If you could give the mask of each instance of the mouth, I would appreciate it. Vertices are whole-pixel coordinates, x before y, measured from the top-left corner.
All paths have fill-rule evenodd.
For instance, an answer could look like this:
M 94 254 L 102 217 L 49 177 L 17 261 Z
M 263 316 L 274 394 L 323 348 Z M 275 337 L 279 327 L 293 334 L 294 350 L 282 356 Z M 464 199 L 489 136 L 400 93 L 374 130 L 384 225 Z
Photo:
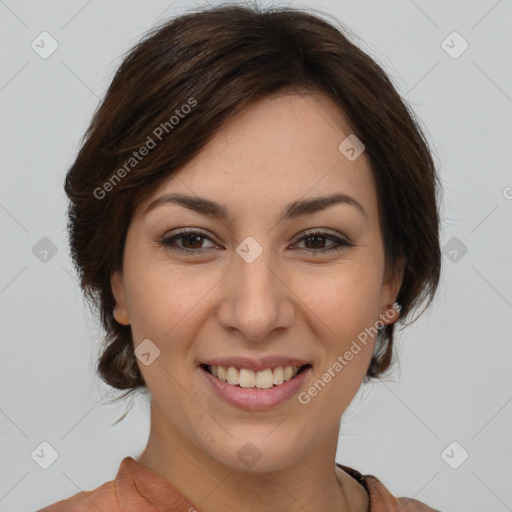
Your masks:
M 294 379 L 303 372 L 312 367 L 310 363 L 299 366 L 284 366 L 255 371 L 245 368 L 231 367 L 203 364 L 199 365 L 202 369 L 217 379 L 226 383 L 234 387 L 250 389 L 250 388 L 261 389 L 267 389 L 279 387 L 284 383 Z

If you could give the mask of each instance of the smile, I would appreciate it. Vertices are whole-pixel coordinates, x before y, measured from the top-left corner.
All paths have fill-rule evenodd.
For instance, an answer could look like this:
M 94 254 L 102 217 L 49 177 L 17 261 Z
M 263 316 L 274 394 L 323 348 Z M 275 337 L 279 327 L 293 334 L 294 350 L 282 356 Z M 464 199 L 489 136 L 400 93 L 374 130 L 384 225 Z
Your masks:
M 243 388 L 249 388 L 268 389 L 282 384 L 287 381 L 292 379 L 312 365 L 307 364 L 302 366 L 284 366 L 256 371 L 244 368 L 228 367 L 213 365 L 201 365 L 205 370 L 216 378 L 233 386 L 237 386 Z

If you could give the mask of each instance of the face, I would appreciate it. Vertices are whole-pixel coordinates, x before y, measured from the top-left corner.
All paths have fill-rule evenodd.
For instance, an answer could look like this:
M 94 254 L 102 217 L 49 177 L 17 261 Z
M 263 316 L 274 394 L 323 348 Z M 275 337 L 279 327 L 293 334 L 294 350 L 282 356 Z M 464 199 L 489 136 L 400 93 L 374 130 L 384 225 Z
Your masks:
M 117 304 L 116 321 L 131 326 L 135 346 L 147 354 L 137 361 L 158 412 L 151 418 L 160 424 L 152 426 L 229 468 L 248 469 L 240 455 L 249 450 L 262 455 L 257 471 L 280 469 L 317 452 L 337 429 L 340 417 L 360 387 L 374 351 L 376 322 L 391 323 L 397 319 L 393 307 L 401 281 L 386 274 L 376 191 L 371 169 L 365 153 L 350 161 L 337 147 L 352 132 L 331 99 L 322 95 L 278 95 L 262 100 L 221 129 L 199 155 L 162 184 L 154 194 L 136 208 L 127 234 L 123 271 L 113 275 L 111 281 Z M 169 197 L 173 194 L 205 199 L 220 206 L 180 203 Z M 280 367 L 309 365 L 280 385 Z M 205 364 L 243 369 L 227 371 L 228 383 L 222 381 L 223 369 L 204 369 Z M 308 202 L 338 194 L 340 201 L 321 204 Z M 283 369 L 282 376 L 289 377 L 290 370 Z

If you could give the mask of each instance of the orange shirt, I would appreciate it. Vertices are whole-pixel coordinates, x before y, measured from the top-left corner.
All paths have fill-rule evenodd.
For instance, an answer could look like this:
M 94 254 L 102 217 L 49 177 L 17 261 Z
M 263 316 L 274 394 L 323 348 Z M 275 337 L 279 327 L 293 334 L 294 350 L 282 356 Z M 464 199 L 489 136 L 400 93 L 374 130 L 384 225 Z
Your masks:
M 71 497 L 41 509 L 37 512 L 186 512 L 201 512 L 199 508 L 192 503 L 167 481 L 128 455 L 122 460 L 115 480 L 107 482 L 92 491 L 84 491 L 76 494 Z M 363 475 L 349 467 L 337 464 L 342 469 L 358 481 L 368 492 L 370 499 L 369 512 L 439 512 L 416 500 L 405 498 L 395 498 L 376 477 L 369 475 Z

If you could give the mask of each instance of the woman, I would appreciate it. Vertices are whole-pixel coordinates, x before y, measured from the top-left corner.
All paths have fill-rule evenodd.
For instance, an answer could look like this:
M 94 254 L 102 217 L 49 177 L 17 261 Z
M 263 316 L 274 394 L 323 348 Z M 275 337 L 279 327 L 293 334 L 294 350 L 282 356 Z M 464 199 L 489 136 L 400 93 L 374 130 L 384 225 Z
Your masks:
M 157 27 L 127 54 L 93 119 L 79 153 L 66 178 L 71 249 L 84 292 L 98 307 L 107 335 L 97 370 L 108 384 L 129 394 L 147 389 L 151 397 L 151 430 L 146 448 L 137 460 L 126 456 L 115 479 L 93 491 L 83 492 L 41 510 L 45 512 L 78 511 L 309 511 L 428 511 L 433 509 L 413 499 L 397 498 L 376 478 L 335 462 L 341 417 L 363 382 L 378 377 L 391 367 L 394 322 L 403 321 L 423 302 L 432 302 L 440 275 L 439 222 L 437 204 L 438 178 L 424 135 L 382 69 L 331 23 L 306 11 L 225 6 L 187 13 Z

